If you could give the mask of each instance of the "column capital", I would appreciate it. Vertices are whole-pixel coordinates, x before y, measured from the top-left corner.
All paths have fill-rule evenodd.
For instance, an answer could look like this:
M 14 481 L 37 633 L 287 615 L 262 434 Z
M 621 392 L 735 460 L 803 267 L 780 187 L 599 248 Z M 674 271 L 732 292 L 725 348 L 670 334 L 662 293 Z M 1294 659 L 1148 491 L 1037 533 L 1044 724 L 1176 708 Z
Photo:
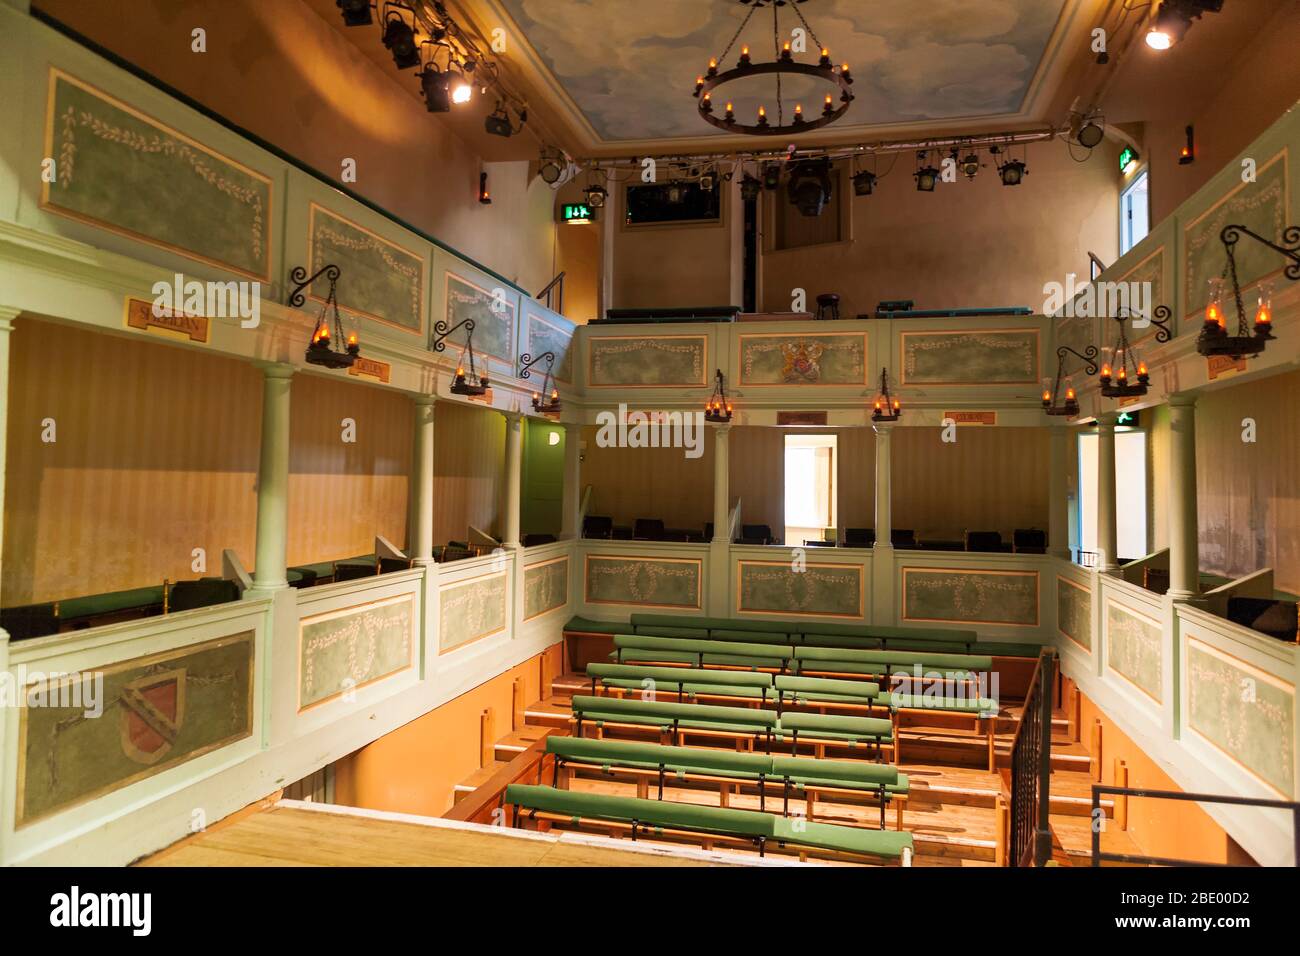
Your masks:
M 270 362 L 259 362 L 255 363 L 262 371 L 266 378 L 275 379 L 291 379 L 297 370 L 295 366 L 286 363 Z
M 1198 393 L 1190 392 L 1182 392 L 1169 395 L 1166 400 L 1168 405 L 1172 407 L 1187 408 L 1191 408 L 1195 406 L 1199 397 Z
M 414 396 L 414 405 L 422 407 L 433 407 L 438 401 L 437 396 L 433 394 L 422 393 Z
M 724 423 L 708 423 L 716 433 L 721 436 L 726 436 L 732 427 L 731 422 L 726 422 Z
M 891 431 L 894 426 L 894 422 L 873 422 L 871 426 L 875 435 L 882 437 L 888 437 Z
M 24 311 L 16 307 L 0 305 L 0 330 L 5 332 L 12 331 L 14 320 Z
M 1112 430 L 1116 425 L 1118 421 L 1118 412 L 1112 411 L 1099 413 L 1096 417 L 1096 423 L 1098 428 Z
M 506 419 L 507 423 L 515 425 L 522 421 L 525 416 L 524 412 L 516 409 L 497 409 L 498 412 Z
M 584 424 L 580 422 L 560 422 L 559 425 L 565 430 L 566 434 L 580 431 Z

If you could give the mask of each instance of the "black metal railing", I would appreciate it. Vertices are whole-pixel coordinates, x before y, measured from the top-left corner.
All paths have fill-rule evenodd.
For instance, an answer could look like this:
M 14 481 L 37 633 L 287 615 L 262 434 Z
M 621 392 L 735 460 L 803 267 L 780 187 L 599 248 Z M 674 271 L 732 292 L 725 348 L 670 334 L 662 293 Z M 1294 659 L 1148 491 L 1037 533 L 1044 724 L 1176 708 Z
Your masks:
M 550 310 L 557 313 L 562 313 L 563 305 L 563 289 L 566 272 L 561 270 L 534 298 L 542 302 Z
M 1092 821 L 1101 821 L 1100 800 L 1103 795 L 1163 799 L 1178 801 L 1286 810 L 1292 812 L 1294 849 L 1293 865 L 1300 866 L 1300 803 L 1287 801 L 1122 787 L 1092 784 Z M 1091 841 L 1091 866 L 1098 867 L 1104 862 L 1161 866 L 1229 866 L 1234 864 L 1224 863 L 1210 863 L 1141 855 L 1103 852 L 1100 847 L 1101 827 L 1094 822 Z
M 1057 660 L 1055 649 L 1043 648 L 1038 659 L 1026 698 L 1023 712 L 1013 740 L 1011 756 L 1010 846 L 1007 861 L 1009 866 L 1044 866 L 1050 857 L 1052 844 L 1049 823 L 1052 712 Z

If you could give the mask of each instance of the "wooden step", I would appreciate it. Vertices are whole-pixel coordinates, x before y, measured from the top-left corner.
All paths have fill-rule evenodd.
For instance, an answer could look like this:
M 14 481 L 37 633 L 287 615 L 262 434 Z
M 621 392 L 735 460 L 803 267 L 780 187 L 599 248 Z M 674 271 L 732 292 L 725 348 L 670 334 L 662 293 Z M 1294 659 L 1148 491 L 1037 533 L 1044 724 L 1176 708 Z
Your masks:
M 1090 866 L 1092 829 L 1089 817 L 1053 814 L 1049 818 L 1051 828 L 1072 866 Z M 1100 845 L 1103 852 L 1137 855 L 1144 853 L 1129 833 L 1110 821 L 1101 834 Z M 1134 864 L 1102 863 L 1106 866 L 1121 866 Z
M 544 736 L 551 728 L 537 725 L 525 724 L 524 726 L 499 739 L 494 745 L 494 755 L 497 760 L 507 762 L 525 750 Z
M 497 771 L 506 765 L 507 761 L 497 760 L 491 762 L 484 767 L 476 771 L 464 780 L 454 785 L 453 790 L 453 803 L 459 802 L 463 798 L 475 790 L 484 783 Z
M 524 714 L 527 725 L 537 727 L 546 727 L 556 729 L 566 729 L 570 726 L 571 708 L 571 700 L 569 696 L 552 695 L 529 705 L 525 710 Z

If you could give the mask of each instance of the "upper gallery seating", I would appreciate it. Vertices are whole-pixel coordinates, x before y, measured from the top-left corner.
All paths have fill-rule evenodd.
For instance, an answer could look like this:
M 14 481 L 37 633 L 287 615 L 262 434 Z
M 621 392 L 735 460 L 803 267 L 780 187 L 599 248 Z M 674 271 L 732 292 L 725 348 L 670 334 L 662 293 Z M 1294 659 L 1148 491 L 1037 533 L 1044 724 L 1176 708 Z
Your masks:
M 596 325 L 619 324 L 646 324 L 704 322 L 734 322 L 743 310 L 736 306 L 715 306 L 685 307 L 648 309 L 608 309 L 604 318 L 592 319 L 589 324 Z
M 0 626 L 15 640 L 92 627 L 121 621 L 198 608 L 238 600 L 240 596 L 239 586 L 233 581 L 212 577 L 206 577 L 193 581 L 174 582 L 166 581 L 159 585 L 0 609 Z
M 1298 619 L 1300 606 L 1297 602 L 1241 597 L 1230 597 L 1227 603 L 1227 618 L 1233 622 L 1287 642 L 1295 643 L 1300 641 L 1300 625 Z
M 1013 534 L 1013 549 L 1015 553 L 1045 554 L 1047 547 L 1047 536 L 1045 531 L 1038 529 L 1014 529 Z
M 743 524 L 739 543 L 749 545 L 768 545 L 774 542 L 770 526 L 765 524 Z

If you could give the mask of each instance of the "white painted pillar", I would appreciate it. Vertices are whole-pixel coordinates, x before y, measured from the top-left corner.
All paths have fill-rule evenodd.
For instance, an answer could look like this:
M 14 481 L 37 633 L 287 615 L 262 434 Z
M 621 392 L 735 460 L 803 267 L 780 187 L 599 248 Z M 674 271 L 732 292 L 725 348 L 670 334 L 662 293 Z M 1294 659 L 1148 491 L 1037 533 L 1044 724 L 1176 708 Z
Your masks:
M 415 397 L 414 445 L 411 492 L 414 498 L 413 525 L 409 536 L 411 556 L 417 564 L 433 564 L 433 535 L 435 484 L 434 454 L 435 448 L 435 396 L 423 394 Z
M 579 516 L 582 495 L 580 465 L 582 428 L 580 423 L 564 423 L 565 457 L 564 461 L 561 539 L 573 539 L 581 536 Z
M 502 412 L 506 420 L 505 466 L 506 477 L 503 546 L 508 549 L 518 549 L 520 545 L 520 517 L 522 482 L 522 413 L 513 412 Z
M 7 435 L 8 387 L 10 359 L 10 341 L 15 319 L 21 310 L 0 305 L 0 545 L 3 541 L 4 484 Z M 11 764 L 10 754 L 6 752 L 9 736 L 7 726 L 10 714 L 18 714 L 16 708 L 0 704 L 0 766 L 7 767 Z M 6 672 L 10 665 L 9 634 L 0 627 L 0 674 Z M 4 835 L 0 832 L 0 861 L 6 860 L 9 855 Z M 2 581 L 3 569 L 0 565 L 0 581 Z M 38 427 L 39 423 L 32 423 L 32 427 Z
M 714 429 L 714 464 L 713 541 L 730 545 L 729 517 L 729 437 L 730 425 L 716 425 Z
M 285 364 L 267 364 L 263 366 L 264 379 L 261 444 L 257 498 L 257 534 L 253 591 L 267 591 L 287 588 L 287 515 L 289 474 L 291 381 L 295 368 Z
M 892 473 L 890 436 L 891 436 L 892 423 L 878 423 L 872 426 L 875 433 L 875 542 L 875 548 L 892 548 L 892 500 L 891 477 Z
M 1199 597 L 1199 554 L 1195 412 L 1196 396 L 1191 394 L 1176 394 L 1169 397 L 1170 417 L 1169 509 L 1170 584 L 1168 594 L 1173 601 L 1187 602 Z
M 1117 513 L 1115 427 L 1117 415 L 1111 411 L 1097 417 L 1098 440 L 1097 521 L 1097 549 L 1099 553 L 1098 570 L 1111 573 L 1119 568 L 1117 557 Z
M 1049 460 L 1049 471 L 1048 554 L 1067 561 L 1070 557 L 1069 540 L 1069 509 L 1067 475 L 1069 443 L 1075 433 L 1066 426 L 1058 425 L 1050 428 Z

